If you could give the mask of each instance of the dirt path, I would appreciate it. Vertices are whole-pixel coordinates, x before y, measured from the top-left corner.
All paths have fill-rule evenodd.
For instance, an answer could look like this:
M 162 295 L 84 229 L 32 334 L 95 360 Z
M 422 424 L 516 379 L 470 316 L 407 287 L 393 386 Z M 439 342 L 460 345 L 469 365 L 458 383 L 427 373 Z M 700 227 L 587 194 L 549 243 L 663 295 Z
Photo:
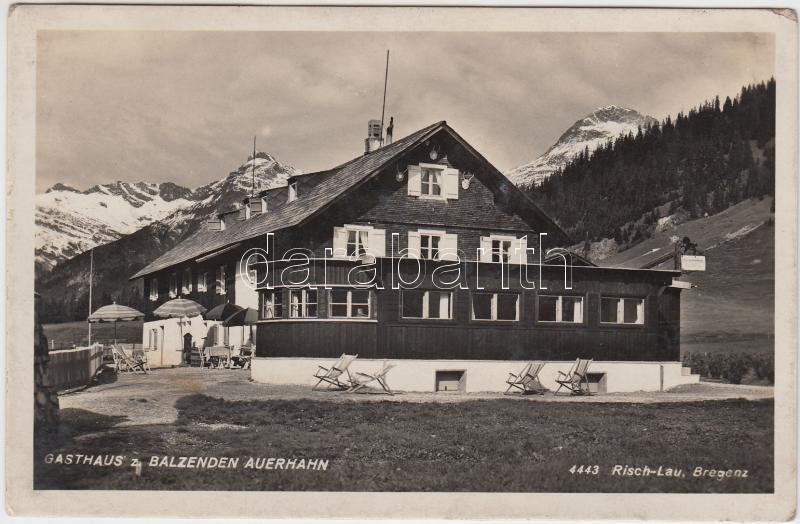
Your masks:
M 262 384 L 249 381 L 249 372 L 242 370 L 205 370 L 181 368 L 155 370 L 145 375 L 120 374 L 113 381 L 59 397 L 61 408 L 86 410 L 103 415 L 128 417 L 118 425 L 169 424 L 178 419 L 175 403 L 179 398 L 193 394 L 202 394 L 231 401 L 264 400 L 276 399 L 285 400 L 314 399 L 337 402 L 416 402 L 451 403 L 475 400 L 496 399 L 537 402 L 618 402 L 635 403 L 688 402 L 739 398 L 750 400 L 773 398 L 773 387 L 705 383 L 683 386 L 667 392 L 613 393 L 586 397 L 555 396 L 551 395 L 507 396 L 497 393 L 402 393 L 392 396 L 371 393 L 353 394 L 331 391 L 313 391 L 304 386 Z

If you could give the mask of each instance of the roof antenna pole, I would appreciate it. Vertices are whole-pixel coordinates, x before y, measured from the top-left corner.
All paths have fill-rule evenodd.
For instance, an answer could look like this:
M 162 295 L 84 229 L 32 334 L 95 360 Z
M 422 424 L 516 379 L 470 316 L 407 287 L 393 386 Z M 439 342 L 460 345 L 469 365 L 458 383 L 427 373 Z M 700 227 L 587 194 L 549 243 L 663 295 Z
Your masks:
M 385 77 L 383 100 L 381 119 L 381 128 L 380 143 L 382 147 L 384 143 L 384 123 L 385 109 L 387 88 L 388 78 L 389 50 L 387 49 Z
M 251 197 L 255 197 L 255 187 L 256 183 L 255 174 L 255 169 L 256 147 L 256 136 L 254 135 L 253 147 L 252 168 L 252 184 Z

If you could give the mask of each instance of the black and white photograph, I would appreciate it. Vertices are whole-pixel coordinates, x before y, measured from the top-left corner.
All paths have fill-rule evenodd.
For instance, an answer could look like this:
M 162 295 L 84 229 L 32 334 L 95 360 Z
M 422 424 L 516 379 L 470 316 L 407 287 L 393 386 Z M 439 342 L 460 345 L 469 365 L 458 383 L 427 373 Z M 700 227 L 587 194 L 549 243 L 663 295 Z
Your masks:
M 796 40 L 796 19 L 776 11 L 730 11 L 730 26 L 698 11 L 637 13 L 645 22 L 624 22 L 628 10 L 576 10 L 554 10 L 552 27 L 543 28 L 536 9 L 399 8 L 394 30 L 381 8 L 363 8 L 348 22 L 347 8 L 252 8 L 252 23 L 236 26 L 243 12 L 195 8 L 229 27 L 210 28 L 162 10 L 174 29 L 106 7 L 113 24 L 73 28 L 49 24 L 31 34 L 29 76 L 33 81 L 24 147 L 33 162 L 12 162 L 33 206 L 7 221 L 7 251 L 12 258 L 12 221 L 28 219 L 24 308 L 7 317 L 9 339 L 25 329 L 25 349 L 11 348 L 34 397 L 25 437 L 31 498 L 114 490 L 118 504 L 155 491 L 166 500 L 186 492 L 216 492 L 219 498 L 249 493 L 658 494 L 781 496 L 769 518 L 791 518 L 795 508 L 794 437 L 795 413 L 796 285 L 796 67 L 781 50 L 782 30 Z M 111 503 L 93 515 L 124 516 L 154 508 L 135 507 L 119 514 Z M 309 508 L 317 516 L 358 516 L 358 506 L 331 512 Z M 306 28 L 295 20 L 308 13 L 332 22 Z M 526 518 L 556 514 L 533 504 Z M 509 21 L 517 16 L 533 20 L 525 31 Z M 608 29 L 587 30 L 585 23 L 608 20 Z M 664 30 L 645 29 L 663 20 Z

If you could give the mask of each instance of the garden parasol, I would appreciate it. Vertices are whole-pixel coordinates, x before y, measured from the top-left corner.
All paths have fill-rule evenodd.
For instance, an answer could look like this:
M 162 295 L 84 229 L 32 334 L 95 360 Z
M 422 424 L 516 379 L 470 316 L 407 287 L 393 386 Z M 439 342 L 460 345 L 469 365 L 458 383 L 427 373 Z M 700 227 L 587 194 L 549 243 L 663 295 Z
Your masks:
M 235 304 L 228 302 L 218 305 L 213 308 L 203 315 L 206 320 L 217 321 L 221 321 L 226 319 L 236 313 L 243 310 L 243 308 Z M 225 340 L 227 344 L 229 336 L 227 326 L 226 326 L 226 333 Z
M 144 313 L 124 305 L 119 305 L 114 302 L 110 305 L 102 306 L 89 316 L 87 320 L 91 323 L 114 322 L 114 342 L 116 343 L 117 334 L 116 323 L 119 321 L 130 321 L 144 319 Z
M 251 326 L 259 320 L 258 310 L 250 308 L 244 308 L 225 319 L 225 321 L 221 324 L 226 327 L 237 326 L 242 326 L 246 325 Z M 252 327 L 251 327 L 250 338 L 252 341 Z

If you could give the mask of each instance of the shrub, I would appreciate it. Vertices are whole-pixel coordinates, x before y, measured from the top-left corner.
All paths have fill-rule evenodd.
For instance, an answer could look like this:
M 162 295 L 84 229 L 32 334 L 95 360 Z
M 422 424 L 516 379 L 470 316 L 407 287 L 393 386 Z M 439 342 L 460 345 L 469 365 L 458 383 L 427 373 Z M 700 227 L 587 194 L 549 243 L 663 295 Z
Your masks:
M 683 361 L 684 365 L 691 368 L 692 372 L 707 378 L 720 378 L 734 384 L 740 384 L 743 378 L 750 373 L 759 379 L 766 381 L 770 384 L 774 384 L 774 355 L 767 353 L 752 354 L 738 353 L 731 354 L 721 353 L 709 353 L 688 353 L 684 355 Z

